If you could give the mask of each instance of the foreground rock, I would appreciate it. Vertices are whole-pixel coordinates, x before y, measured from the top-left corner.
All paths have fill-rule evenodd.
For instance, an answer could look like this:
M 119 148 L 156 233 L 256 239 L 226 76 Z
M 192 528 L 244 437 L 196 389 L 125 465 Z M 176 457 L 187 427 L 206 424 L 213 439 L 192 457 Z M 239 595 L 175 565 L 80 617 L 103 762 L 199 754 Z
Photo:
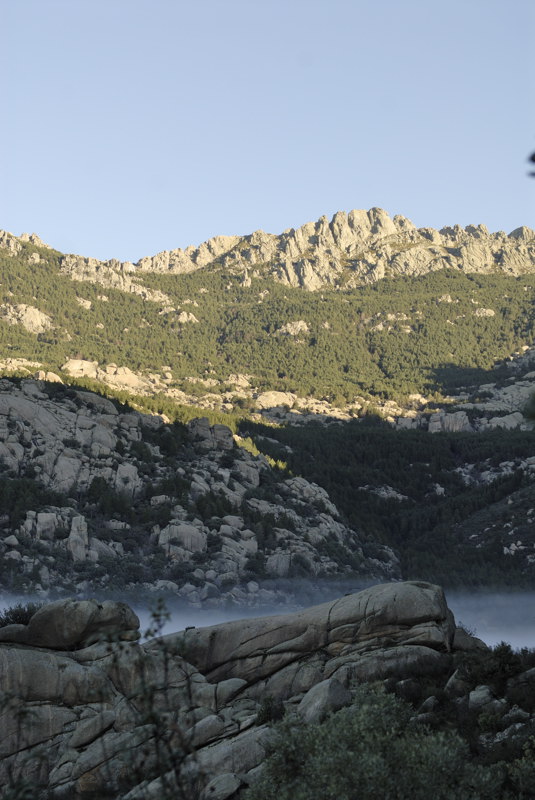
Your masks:
M 451 673 L 455 623 L 439 586 L 414 582 L 377 586 L 295 614 L 229 623 L 201 630 L 190 630 L 143 644 L 130 640 L 135 636 L 135 615 L 121 604 L 95 605 L 63 600 L 40 610 L 26 626 L 8 626 L 1 631 L 0 670 L 3 699 L 0 779 L 6 786 L 24 776 L 48 789 L 50 798 L 161 798 L 170 796 L 201 797 L 237 798 L 258 771 L 270 733 L 265 701 L 297 711 L 305 720 L 316 720 L 349 702 L 355 681 L 384 679 L 405 685 L 410 675 L 445 683 Z M 36 633 L 39 621 L 47 620 L 41 636 Z M 175 793 L 165 794 L 170 785 Z
M 409 674 L 422 667 L 432 672 L 442 670 L 447 663 L 442 654 L 450 651 L 455 627 L 443 594 L 429 583 L 408 583 L 383 585 L 293 614 L 232 622 L 207 628 L 186 630 L 183 634 L 166 637 L 164 641 L 172 647 L 180 645 L 189 661 L 211 680 L 239 678 L 256 688 L 258 694 L 292 692 L 298 686 L 301 692 L 329 677 L 335 677 L 346 685 L 353 679 L 366 680 Z M 383 645 L 388 639 L 388 653 Z

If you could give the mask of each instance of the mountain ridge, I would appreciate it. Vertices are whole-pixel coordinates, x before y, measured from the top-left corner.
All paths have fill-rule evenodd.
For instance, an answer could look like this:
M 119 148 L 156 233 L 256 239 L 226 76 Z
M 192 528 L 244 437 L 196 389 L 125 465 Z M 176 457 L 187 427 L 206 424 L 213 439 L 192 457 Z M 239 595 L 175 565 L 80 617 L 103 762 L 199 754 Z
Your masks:
M 510 358 L 532 349 L 534 328 L 535 233 L 526 227 L 490 234 L 484 225 L 420 230 L 402 216 L 391 218 L 381 209 L 336 214 L 274 236 L 258 231 L 246 237 L 215 237 L 197 248 L 171 251 L 131 264 L 63 254 L 44 244 L 37 235 L 0 233 L 0 338 L 5 350 L 0 369 L 27 375 L 36 371 L 98 381 L 120 391 L 148 396 L 161 395 L 178 404 L 227 411 L 249 409 L 267 414 L 272 407 L 278 420 L 297 421 L 306 416 L 362 416 L 372 403 L 392 418 L 418 411 L 412 425 L 420 425 L 420 411 L 436 401 L 448 404 L 452 395 L 470 404 L 471 387 L 487 387 L 508 379 Z M 509 411 L 518 412 L 527 399 L 520 399 Z M 280 414 L 282 406 L 299 414 Z
M 114 259 L 104 261 L 73 254 L 62 255 L 60 270 L 76 280 L 88 280 L 138 293 L 144 293 L 132 276 L 139 273 L 187 274 L 213 265 L 243 273 L 244 281 L 250 281 L 249 271 L 260 272 L 288 285 L 312 291 L 328 288 L 351 288 L 396 275 L 420 275 L 446 267 L 471 272 L 503 272 L 516 275 L 535 270 L 535 232 L 527 226 L 518 227 L 508 234 L 501 231 L 491 233 L 485 225 L 452 226 L 437 230 L 430 227 L 416 228 L 411 221 L 401 215 L 390 216 L 380 208 L 335 213 L 330 221 L 325 216 L 296 228 L 289 228 L 277 235 L 258 230 L 245 236 L 215 236 L 197 246 L 162 251 L 152 256 L 141 257 L 136 263 Z M 36 234 L 23 234 L 20 238 L 0 230 L 0 245 L 16 252 L 22 241 L 48 248 Z M 147 298 L 161 303 L 166 298 L 160 294 L 148 293 Z

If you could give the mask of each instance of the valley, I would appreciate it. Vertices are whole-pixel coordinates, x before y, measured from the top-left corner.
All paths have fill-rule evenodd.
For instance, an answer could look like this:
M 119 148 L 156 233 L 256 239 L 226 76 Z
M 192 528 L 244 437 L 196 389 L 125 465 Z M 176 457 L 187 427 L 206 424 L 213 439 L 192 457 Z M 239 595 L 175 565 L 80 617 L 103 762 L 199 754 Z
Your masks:
M 383 580 L 426 579 L 451 588 L 532 587 L 535 558 L 535 442 L 530 410 L 535 388 L 534 312 L 535 234 L 527 228 L 492 235 L 482 226 L 417 230 L 408 220 L 376 210 L 335 215 L 276 236 L 257 232 L 248 237 L 217 237 L 196 248 L 165 253 L 131 264 L 60 254 L 34 235 L 0 236 L 2 379 L 0 398 L 1 474 L 3 586 L 6 591 L 27 593 L 160 592 L 195 607 L 262 607 L 295 602 L 297 581 L 310 582 L 306 601 L 332 581 L 349 578 L 361 586 Z
M 377 772 L 359 771 L 365 791 L 399 772 L 409 793 L 426 792 L 439 763 L 454 777 L 457 796 L 515 798 L 532 779 L 529 745 L 534 723 L 531 601 L 535 587 L 535 350 L 534 346 L 535 236 L 528 228 L 493 235 L 481 226 L 431 231 L 375 210 L 339 215 L 278 236 L 217 237 L 204 245 L 123 264 L 61 254 L 32 236 L 0 235 L 0 666 L 4 677 L 1 716 L 7 733 L 0 768 L 10 798 L 38 791 L 48 798 L 260 798 L 292 796 L 295 773 L 304 793 L 313 781 L 334 780 L 330 759 L 359 743 L 358 764 L 376 763 L 379 740 L 384 757 Z M 354 770 L 336 769 L 337 792 L 354 791 Z M 295 750 L 307 753 L 306 770 L 291 763 Z M 38 688 L 33 678 L 37 663 L 42 679 Z

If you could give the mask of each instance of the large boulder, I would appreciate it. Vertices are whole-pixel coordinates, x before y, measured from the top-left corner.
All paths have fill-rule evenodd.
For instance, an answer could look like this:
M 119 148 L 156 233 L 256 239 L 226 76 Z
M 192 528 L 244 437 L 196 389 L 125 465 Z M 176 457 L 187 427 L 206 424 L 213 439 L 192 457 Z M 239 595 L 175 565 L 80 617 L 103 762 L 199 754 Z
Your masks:
M 205 628 L 191 629 L 167 637 L 167 645 L 179 647 L 187 659 L 211 680 L 241 678 L 252 684 L 264 681 L 271 691 L 275 684 L 281 689 L 281 681 L 294 685 L 297 679 L 303 692 L 324 678 L 336 676 L 346 684 L 354 677 L 369 679 L 396 674 L 396 663 L 403 666 L 400 677 L 406 677 L 405 673 L 421 666 L 435 673 L 444 662 L 442 655 L 450 652 L 455 630 L 455 624 L 440 587 L 422 581 L 379 585 L 293 614 L 243 620 Z
M 210 425 L 208 418 L 204 417 L 191 420 L 188 424 L 190 436 L 195 443 L 198 449 L 207 451 L 213 449 L 230 450 L 234 447 L 234 443 L 232 431 L 227 426 L 220 424 Z
M 336 678 L 325 680 L 314 686 L 304 695 L 297 708 L 297 713 L 307 722 L 320 722 L 329 714 L 340 709 L 345 706 L 350 704 L 352 700 L 351 692 L 340 683 Z
M 37 784 L 51 800 L 83 800 L 93 796 L 126 800 L 155 800 L 175 786 L 177 798 L 187 785 L 188 796 L 234 800 L 259 771 L 270 736 L 270 727 L 262 722 L 260 698 L 271 694 L 274 701 L 298 712 L 307 721 L 319 720 L 350 702 L 355 681 L 386 678 L 400 679 L 439 673 L 449 664 L 455 625 L 440 588 L 427 583 L 412 582 L 379 585 L 297 613 L 236 622 L 165 636 L 143 644 L 130 640 L 138 637 L 138 618 L 126 605 L 113 602 L 62 600 L 41 608 L 26 625 L 13 625 L 0 629 L 0 678 L 3 706 L 0 716 L 0 784 L 7 787 L 21 775 Z
M 67 651 L 86 647 L 102 639 L 111 639 L 134 640 L 139 638 L 139 618 L 125 603 L 110 601 L 83 600 L 79 601 L 67 599 L 57 601 L 40 608 L 31 618 L 27 625 L 14 624 L 0 628 L 0 642 L 7 642 Z

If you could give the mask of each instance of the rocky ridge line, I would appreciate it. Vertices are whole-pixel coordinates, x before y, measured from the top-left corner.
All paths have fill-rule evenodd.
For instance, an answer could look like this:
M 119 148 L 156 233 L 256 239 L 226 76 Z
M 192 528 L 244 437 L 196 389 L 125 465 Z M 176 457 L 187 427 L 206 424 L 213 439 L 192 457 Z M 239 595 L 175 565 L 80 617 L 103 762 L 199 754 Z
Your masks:
M 244 271 L 244 280 L 250 281 L 250 273 L 267 274 L 283 283 L 313 291 L 326 287 L 342 286 L 348 288 L 397 275 L 415 276 L 446 267 L 471 272 L 505 272 L 513 275 L 532 271 L 535 265 L 535 232 L 527 227 L 517 228 L 508 235 L 502 232 L 490 233 L 484 225 L 462 227 L 458 225 L 437 230 L 430 228 L 417 229 L 406 217 L 398 215 L 391 219 L 383 209 L 374 208 L 369 211 L 357 210 L 336 213 L 330 222 L 326 216 L 295 229 L 288 229 L 278 236 L 259 231 L 244 237 L 217 237 L 196 248 L 191 247 L 163 252 L 151 258 L 143 258 L 135 265 L 140 271 L 180 274 L 203 268 L 216 261 L 224 268 Z
M 394 276 L 415 276 L 446 268 L 472 273 L 503 272 L 514 276 L 533 271 L 535 266 L 535 232 L 524 225 L 506 235 L 503 231 L 492 233 L 483 225 L 445 227 L 438 231 L 432 228 L 416 228 L 411 221 L 400 215 L 391 218 L 383 209 L 374 209 L 337 212 L 330 221 L 326 216 L 295 229 L 291 228 L 278 235 L 258 231 L 246 236 L 216 236 L 199 246 L 160 252 L 156 256 L 142 258 L 135 264 L 114 260 L 104 262 L 75 255 L 64 255 L 61 270 L 75 280 L 86 280 L 140 294 L 153 302 L 167 303 L 168 299 L 163 293 L 148 289 L 132 280 L 136 273 L 185 274 L 214 265 L 242 274 L 246 286 L 254 276 L 269 276 L 285 284 L 314 291 L 324 288 L 350 288 Z M 21 243 L 9 233 L 0 230 L 0 245 L 16 253 Z M 19 240 L 42 244 L 35 235 L 24 234 Z

